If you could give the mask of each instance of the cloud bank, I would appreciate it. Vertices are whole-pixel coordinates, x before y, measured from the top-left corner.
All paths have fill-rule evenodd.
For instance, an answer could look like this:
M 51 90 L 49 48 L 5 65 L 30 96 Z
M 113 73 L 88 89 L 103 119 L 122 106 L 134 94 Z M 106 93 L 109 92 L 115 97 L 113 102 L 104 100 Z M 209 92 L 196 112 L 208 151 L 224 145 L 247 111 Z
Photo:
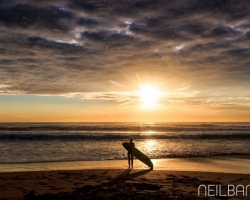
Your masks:
M 138 82 L 146 82 L 155 81 L 164 84 L 165 90 L 170 91 L 189 86 L 195 91 L 200 91 L 198 97 L 221 95 L 225 97 L 241 95 L 249 98 L 248 88 L 250 84 L 250 13 L 250 2 L 242 0 L 225 1 L 219 0 L 170 0 L 166 1 L 158 0 L 136 0 L 108 1 L 82 0 L 62 1 L 0 0 L 0 93 L 50 94 L 55 95 L 75 93 L 83 93 L 88 98 L 93 98 L 93 92 L 105 93 L 104 99 L 114 98 L 111 91 L 118 92 L 125 92 L 136 89 Z M 119 83 L 119 85 L 113 85 L 111 81 Z

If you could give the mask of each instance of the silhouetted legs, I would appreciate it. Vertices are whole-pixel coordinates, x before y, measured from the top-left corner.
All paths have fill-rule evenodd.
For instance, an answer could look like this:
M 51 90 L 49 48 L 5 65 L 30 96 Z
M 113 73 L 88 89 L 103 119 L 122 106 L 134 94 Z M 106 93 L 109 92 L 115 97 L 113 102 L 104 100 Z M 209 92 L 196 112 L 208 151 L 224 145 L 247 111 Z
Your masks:
M 133 155 L 128 152 L 128 164 L 130 169 L 130 165 L 132 169 L 133 167 Z

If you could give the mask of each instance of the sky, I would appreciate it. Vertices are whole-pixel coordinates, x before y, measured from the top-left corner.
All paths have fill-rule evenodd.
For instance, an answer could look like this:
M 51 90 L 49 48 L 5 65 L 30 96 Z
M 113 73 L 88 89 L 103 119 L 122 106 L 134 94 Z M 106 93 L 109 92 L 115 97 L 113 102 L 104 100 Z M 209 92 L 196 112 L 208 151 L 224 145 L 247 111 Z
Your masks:
M 0 122 L 183 122 L 250 122 L 250 2 L 246 0 L 130 0 L 47 0 L 43 1 L 25 0 L 0 0 Z M 152 92 L 146 91 L 146 97 L 142 92 L 150 87 Z

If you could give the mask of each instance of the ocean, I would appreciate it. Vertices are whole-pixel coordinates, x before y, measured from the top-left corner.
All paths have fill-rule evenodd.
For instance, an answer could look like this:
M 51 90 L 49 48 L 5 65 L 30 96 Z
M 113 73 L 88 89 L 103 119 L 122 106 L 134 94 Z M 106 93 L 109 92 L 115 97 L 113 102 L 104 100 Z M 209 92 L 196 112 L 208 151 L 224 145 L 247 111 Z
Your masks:
M 49 162 L 86 161 L 117 160 L 127 159 L 127 153 L 121 143 L 128 140 L 133 137 L 136 147 L 147 155 L 152 159 L 169 158 L 184 158 L 203 157 L 226 156 L 250 156 L 250 123 L 0 123 L 0 164 L 42 163 Z

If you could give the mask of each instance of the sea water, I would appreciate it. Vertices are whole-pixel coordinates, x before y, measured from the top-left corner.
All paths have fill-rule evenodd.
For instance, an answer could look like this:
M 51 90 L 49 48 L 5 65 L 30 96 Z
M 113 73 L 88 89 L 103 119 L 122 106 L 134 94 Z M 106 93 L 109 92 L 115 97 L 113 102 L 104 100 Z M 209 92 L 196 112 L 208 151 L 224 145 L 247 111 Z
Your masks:
M 117 160 L 126 159 L 127 153 L 121 143 L 128 140 L 133 137 L 136 147 L 147 155 L 152 159 L 161 158 L 184 158 L 203 157 L 226 156 L 250 156 L 250 123 L 0 123 L 0 164 L 40 163 L 53 162 L 82 161 L 86 161 Z

